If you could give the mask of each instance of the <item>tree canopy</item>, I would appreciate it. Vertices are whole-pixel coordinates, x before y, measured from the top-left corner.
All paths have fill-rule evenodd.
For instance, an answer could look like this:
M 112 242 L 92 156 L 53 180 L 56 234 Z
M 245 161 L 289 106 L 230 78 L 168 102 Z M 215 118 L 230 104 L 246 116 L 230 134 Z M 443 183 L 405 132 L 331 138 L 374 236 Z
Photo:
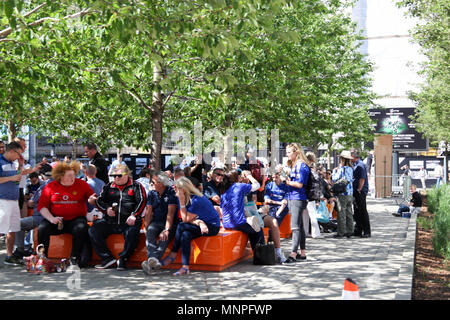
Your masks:
M 202 121 L 203 129 L 217 128 L 223 131 L 229 128 L 279 129 L 282 141 L 297 141 L 313 147 L 329 142 L 333 133 L 342 133 L 341 144 L 351 144 L 372 138 L 368 110 L 375 96 L 370 91 L 370 65 L 358 51 L 356 28 L 344 11 L 349 3 L 333 0 L 294 1 L 270 0 L 149 1 L 127 0 L 112 3 L 106 0 L 86 1 L 31 1 L 9 0 L 0 2 L 0 72 L 1 94 L 0 111 L 12 137 L 24 125 L 32 126 L 37 133 L 68 136 L 75 140 L 96 142 L 104 151 L 113 146 L 132 146 L 152 151 L 154 167 L 158 168 L 164 135 L 177 127 L 193 129 L 195 121 Z

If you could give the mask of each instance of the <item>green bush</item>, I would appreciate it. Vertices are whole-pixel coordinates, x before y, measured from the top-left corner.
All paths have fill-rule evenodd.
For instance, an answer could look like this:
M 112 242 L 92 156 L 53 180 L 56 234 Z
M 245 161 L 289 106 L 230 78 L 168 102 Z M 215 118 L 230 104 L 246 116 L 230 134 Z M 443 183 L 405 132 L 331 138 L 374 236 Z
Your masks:
M 427 194 L 428 210 L 429 212 L 436 213 L 439 205 L 439 200 L 440 188 L 433 187 L 432 189 L 427 190 Z
M 417 224 L 422 228 L 426 230 L 430 230 L 433 229 L 433 220 L 432 218 L 422 217 L 418 217 L 417 220 Z
M 450 185 L 446 184 L 441 186 L 440 188 L 435 191 L 433 188 L 432 193 L 432 209 L 429 202 L 429 211 L 434 213 L 433 229 L 434 229 L 432 240 L 433 248 L 434 252 L 439 255 L 443 257 L 447 260 L 450 260 Z

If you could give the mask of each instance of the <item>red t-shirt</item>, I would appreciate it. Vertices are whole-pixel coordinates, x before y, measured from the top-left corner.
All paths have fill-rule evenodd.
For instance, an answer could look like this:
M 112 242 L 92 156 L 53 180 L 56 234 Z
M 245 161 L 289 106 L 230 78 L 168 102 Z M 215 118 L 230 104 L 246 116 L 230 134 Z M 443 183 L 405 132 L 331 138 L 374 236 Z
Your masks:
M 84 181 L 80 179 L 75 179 L 74 185 L 66 187 L 62 185 L 57 181 L 53 181 L 45 186 L 40 197 L 37 210 L 39 211 L 45 207 L 55 216 L 63 217 L 66 220 L 71 220 L 80 216 L 86 216 L 87 210 L 87 199 L 94 193 L 90 186 Z

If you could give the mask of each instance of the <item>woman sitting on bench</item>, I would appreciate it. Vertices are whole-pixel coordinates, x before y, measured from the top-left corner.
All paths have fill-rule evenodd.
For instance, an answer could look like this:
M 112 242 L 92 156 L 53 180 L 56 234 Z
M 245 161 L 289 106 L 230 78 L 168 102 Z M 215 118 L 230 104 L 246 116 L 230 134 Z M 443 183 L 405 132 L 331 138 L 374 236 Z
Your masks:
M 258 190 L 260 186 L 258 182 L 254 179 L 249 171 L 243 171 L 243 179 L 249 179 L 252 184 L 243 183 L 239 183 L 239 174 L 235 169 L 225 176 L 223 190 L 221 190 L 221 195 L 220 204 L 222 211 L 223 228 L 237 230 L 248 234 L 252 250 L 254 250 L 257 243 L 265 244 L 265 242 L 263 230 L 255 231 L 251 225 L 247 223 L 244 207 L 244 197 L 249 193 Z
M 178 252 L 181 247 L 182 266 L 178 271 L 173 274 L 175 276 L 189 274 L 189 263 L 191 252 L 191 241 L 196 238 L 203 236 L 213 236 L 217 235 L 220 229 L 220 216 L 212 204 L 192 183 L 187 177 L 181 177 L 175 181 L 175 188 L 176 194 L 179 200 L 182 222 L 179 223 L 176 231 L 174 244 L 170 254 L 161 262 L 165 266 L 175 261 Z

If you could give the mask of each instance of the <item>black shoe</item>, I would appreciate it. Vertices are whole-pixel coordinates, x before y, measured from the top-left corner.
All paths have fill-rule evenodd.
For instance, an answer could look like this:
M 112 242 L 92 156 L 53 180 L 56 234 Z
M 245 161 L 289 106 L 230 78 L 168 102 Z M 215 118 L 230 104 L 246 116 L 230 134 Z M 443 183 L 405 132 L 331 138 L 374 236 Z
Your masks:
M 352 237 L 352 233 L 347 233 L 343 235 L 349 239 Z
M 284 261 L 283 265 L 284 264 L 292 264 L 298 261 L 294 258 L 290 256 Z
M 400 213 L 392 213 L 393 216 L 398 217 L 402 217 L 402 214 Z
M 122 258 L 119 258 L 117 261 L 117 270 L 122 271 L 126 270 L 126 260 Z
M 337 234 L 333 236 L 333 238 L 337 238 L 340 239 L 345 237 L 342 235 Z
M 111 266 L 117 262 L 116 259 L 113 258 L 105 262 L 100 263 L 102 264 L 95 265 L 95 268 L 98 269 L 105 269 Z
M 70 257 L 69 262 L 71 267 L 72 266 L 78 266 L 78 261 L 76 257 Z
M 361 233 L 354 232 L 353 235 L 353 236 L 357 237 L 361 237 Z
M 17 248 L 16 249 L 13 253 L 14 254 L 12 255 L 18 259 L 23 259 L 24 256 L 28 256 L 25 251 Z
M 361 235 L 361 238 L 370 238 L 371 236 L 371 234 L 365 234 Z
M 301 255 L 297 253 L 296 258 L 296 260 L 305 260 L 308 258 L 305 256 L 301 256 Z
M 4 261 L 5 266 L 6 265 L 15 266 L 25 265 L 25 264 L 24 260 L 20 259 L 13 255 L 9 256 L 11 257 L 6 257 Z

